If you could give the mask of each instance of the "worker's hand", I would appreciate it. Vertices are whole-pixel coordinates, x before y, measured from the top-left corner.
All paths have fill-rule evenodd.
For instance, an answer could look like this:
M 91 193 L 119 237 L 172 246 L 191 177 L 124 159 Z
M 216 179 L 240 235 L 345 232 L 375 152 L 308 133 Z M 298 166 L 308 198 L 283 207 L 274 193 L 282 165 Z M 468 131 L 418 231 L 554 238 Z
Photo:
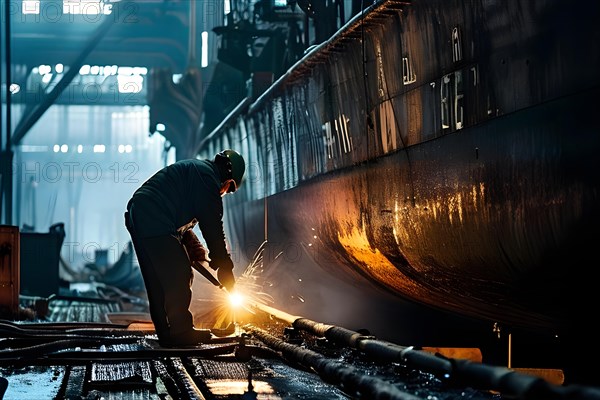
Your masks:
M 234 266 L 230 256 L 228 254 L 227 256 L 221 259 L 211 259 L 209 264 L 210 268 L 211 268 L 216 271 L 220 269 L 224 269 L 233 270 Z
M 208 254 L 207 250 L 206 250 L 192 230 L 188 230 L 183 234 L 181 242 L 185 247 L 189 258 L 191 262 L 200 262 L 209 261 Z
M 226 288 L 228 292 L 232 292 L 234 288 L 235 283 L 235 279 L 232 271 L 233 270 L 221 267 L 217 270 L 217 276 L 220 283 L 222 285 Z
M 234 265 L 229 254 L 227 256 L 221 259 L 212 260 L 209 265 L 212 269 L 217 270 L 217 277 L 221 285 L 224 286 L 230 293 L 233 289 L 235 284 L 235 280 L 232 270 L 233 272 Z

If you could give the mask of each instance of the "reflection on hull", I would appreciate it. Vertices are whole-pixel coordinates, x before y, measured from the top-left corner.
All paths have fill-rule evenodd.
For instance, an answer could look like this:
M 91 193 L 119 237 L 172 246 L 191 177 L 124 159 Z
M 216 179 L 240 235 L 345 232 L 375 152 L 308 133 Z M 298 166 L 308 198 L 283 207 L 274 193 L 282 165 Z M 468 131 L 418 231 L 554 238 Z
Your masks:
M 338 34 L 305 57 L 256 101 L 243 104 L 207 138 L 198 156 L 206 159 L 223 147 L 239 149 L 248 160 L 249 175 L 237 194 L 226 198 L 228 229 L 234 252 L 250 256 L 266 236 L 276 254 L 282 250 L 295 270 L 304 262 L 293 254 L 307 254 L 320 272 L 355 286 L 379 287 L 389 295 L 485 321 L 541 331 L 562 332 L 580 324 L 581 307 L 594 299 L 586 282 L 587 272 L 600 261 L 597 253 L 600 195 L 600 137 L 595 116 L 597 107 L 599 50 L 593 38 L 600 38 L 595 20 L 600 14 L 598 4 L 589 4 L 585 14 L 565 1 L 519 0 L 502 6 L 476 0 L 465 10 L 459 2 L 425 0 L 404 4 L 383 0 L 347 24 Z M 282 268 L 270 278 L 277 281 L 286 270 Z M 585 53 L 586 63 L 578 61 Z
M 547 156 L 561 151 L 560 135 L 562 127 L 536 119 L 549 112 L 568 111 L 569 105 L 561 102 L 554 105 L 557 110 L 529 110 L 526 116 L 515 116 L 536 125 L 539 129 L 526 137 L 501 125 L 515 123 L 508 118 L 434 141 L 320 178 L 270 197 L 268 201 L 269 235 L 273 245 L 292 254 L 296 253 L 293 243 L 303 244 L 323 268 L 334 274 L 341 271 L 358 284 L 366 278 L 395 293 L 456 312 L 514 325 L 541 328 L 560 328 L 569 323 L 569 298 L 564 296 L 579 275 L 595 264 L 593 227 L 598 224 L 598 194 L 586 189 L 598 169 L 575 165 L 582 152 L 563 147 L 560 164 Z M 242 206 L 233 208 L 233 221 L 245 221 L 244 238 L 261 238 L 263 233 L 262 213 L 250 219 Z M 502 154 L 509 154 L 513 146 L 519 149 L 523 161 L 507 166 Z M 583 104 L 572 103 L 571 115 L 592 111 Z M 573 149 L 586 148 L 582 142 Z M 578 175 L 575 181 L 568 177 Z

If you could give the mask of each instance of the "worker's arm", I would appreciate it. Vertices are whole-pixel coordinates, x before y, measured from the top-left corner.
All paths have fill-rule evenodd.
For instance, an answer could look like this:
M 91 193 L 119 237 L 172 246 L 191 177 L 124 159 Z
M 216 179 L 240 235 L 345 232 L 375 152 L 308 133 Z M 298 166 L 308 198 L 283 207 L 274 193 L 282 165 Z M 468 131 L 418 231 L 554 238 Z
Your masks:
M 191 262 L 210 262 L 207 251 L 191 228 L 182 234 L 181 242 L 185 247 L 189 258 Z
M 214 278 L 202 265 L 197 265 L 199 263 L 212 261 L 208 257 L 207 251 L 203 246 L 193 231 L 190 229 L 183 233 L 181 241 L 185 247 L 193 267 L 205 277 L 214 284 L 223 286 L 230 291 L 234 289 L 235 279 L 232 272 L 233 264 L 228 254 L 225 258 L 217 262 L 208 264 L 217 271 L 218 283 Z
M 193 201 L 197 208 L 194 213 L 195 217 L 209 252 L 210 262 L 210 267 L 217 271 L 219 282 L 229 290 L 233 289 L 235 282 L 232 270 L 234 266 L 227 248 L 225 235 L 223 225 L 223 207 L 222 198 L 219 193 L 220 186 L 218 180 L 211 174 L 201 175 L 201 170 L 199 166 L 199 178 L 197 182 L 198 188 L 202 188 L 205 190 L 199 190 L 194 193 L 198 196 Z
M 233 290 L 235 282 L 234 276 L 232 271 L 234 267 L 231 257 L 227 250 L 221 214 L 217 213 L 210 218 L 204 218 L 199 222 L 201 231 L 209 249 L 210 261 L 210 267 L 217 271 L 217 276 L 221 284 L 230 291 Z

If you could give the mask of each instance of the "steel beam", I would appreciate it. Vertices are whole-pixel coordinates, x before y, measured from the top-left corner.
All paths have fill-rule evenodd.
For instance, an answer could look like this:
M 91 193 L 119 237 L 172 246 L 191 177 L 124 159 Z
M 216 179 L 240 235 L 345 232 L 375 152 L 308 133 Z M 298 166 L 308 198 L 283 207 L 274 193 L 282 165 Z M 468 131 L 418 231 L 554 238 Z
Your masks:
M 23 116 L 18 125 L 11 140 L 11 144 L 14 146 L 18 145 L 27 133 L 55 101 L 64 90 L 72 81 L 79 72 L 87 57 L 90 54 L 113 25 L 115 21 L 109 15 L 97 29 L 75 61 L 70 65 L 69 69 L 62 78 L 50 92 L 45 97 L 40 104 L 27 115 Z

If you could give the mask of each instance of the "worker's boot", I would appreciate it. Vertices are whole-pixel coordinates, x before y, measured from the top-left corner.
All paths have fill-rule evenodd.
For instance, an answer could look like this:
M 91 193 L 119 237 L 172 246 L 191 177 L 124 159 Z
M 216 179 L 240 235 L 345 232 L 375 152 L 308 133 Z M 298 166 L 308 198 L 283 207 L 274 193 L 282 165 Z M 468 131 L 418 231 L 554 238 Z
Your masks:
M 159 344 L 163 347 L 172 347 L 170 348 L 183 347 L 196 346 L 201 344 L 210 342 L 211 338 L 211 334 L 209 330 L 192 329 L 178 333 L 168 335 L 167 337 L 159 337 Z
M 232 335 L 236 332 L 236 328 L 235 324 L 231 323 L 225 328 L 214 328 L 209 331 L 215 336 L 218 337 L 226 337 Z

